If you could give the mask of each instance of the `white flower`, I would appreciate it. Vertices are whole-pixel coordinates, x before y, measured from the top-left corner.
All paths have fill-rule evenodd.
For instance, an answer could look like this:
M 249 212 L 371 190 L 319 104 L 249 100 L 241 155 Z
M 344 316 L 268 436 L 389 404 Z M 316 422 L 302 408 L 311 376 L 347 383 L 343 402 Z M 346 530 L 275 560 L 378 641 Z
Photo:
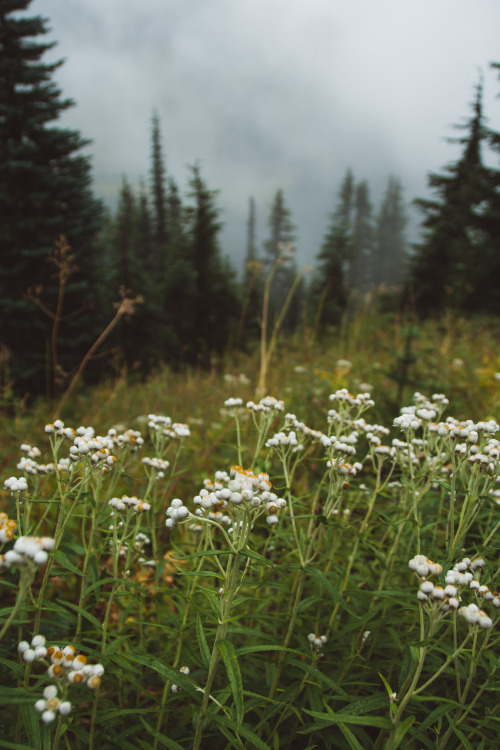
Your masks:
M 23 477 L 19 478 L 11 477 L 4 481 L 4 486 L 9 489 L 12 494 L 23 491 L 27 491 L 27 480 Z

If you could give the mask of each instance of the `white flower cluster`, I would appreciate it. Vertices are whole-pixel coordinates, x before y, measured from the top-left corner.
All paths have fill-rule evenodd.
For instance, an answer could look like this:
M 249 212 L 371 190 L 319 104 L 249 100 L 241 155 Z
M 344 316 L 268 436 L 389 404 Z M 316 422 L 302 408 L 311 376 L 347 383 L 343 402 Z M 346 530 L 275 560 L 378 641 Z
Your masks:
M 403 413 L 403 414 L 395 418 L 393 424 L 395 426 L 399 426 L 402 431 L 416 430 L 422 426 L 422 419 L 411 413 Z
M 357 439 L 357 433 L 353 433 L 349 436 L 338 439 L 335 436 L 329 437 L 325 435 L 321 438 L 321 443 L 327 450 L 330 457 L 333 457 L 333 452 L 341 453 L 348 455 L 356 455 L 356 449 L 353 444 Z
M 35 635 L 32 640 L 30 645 L 27 641 L 21 641 L 18 645 L 18 652 L 26 663 L 31 663 L 36 660 L 44 659 L 47 655 L 47 649 L 45 645 L 46 640 L 44 636 L 40 635 Z
M 276 433 L 273 437 L 266 441 L 265 445 L 270 448 L 287 447 L 289 446 L 294 447 L 298 446 L 297 436 L 295 431 L 291 430 L 288 434 L 284 432 L 280 432 Z
M 225 407 L 229 409 L 233 409 L 244 406 L 243 405 L 243 400 L 240 398 L 228 398 L 224 403 Z
M 89 665 L 86 657 L 82 654 L 77 654 L 74 646 L 68 645 L 62 648 L 55 646 L 45 647 L 46 640 L 43 635 L 37 635 L 31 640 L 31 645 L 26 641 L 21 641 L 18 645 L 18 651 L 25 662 L 30 663 L 43 660 L 50 662 L 47 672 L 49 677 L 57 679 L 64 677 L 69 683 L 78 684 L 85 684 L 92 689 L 98 688 L 101 683 L 101 678 L 104 673 L 104 668 L 102 664 Z
M 295 414 L 289 413 L 285 415 L 285 428 L 291 430 L 292 428 L 296 432 L 300 432 L 305 438 L 309 438 L 313 442 L 320 442 L 324 436 L 323 432 L 310 428 L 303 422 L 298 420 Z
M 428 425 L 430 429 L 434 429 L 435 424 L 434 420 L 440 415 L 449 402 L 447 398 L 442 394 L 434 393 L 431 400 L 417 391 L 413 396 L 415 404 L 411 406 L 402 407 L 400 416 L 394 420 L 393 425 L 398 426 L 404 431 L 414 431 L 423 425 Z
M 153 457 L 155 458 L 144 457 L 146 458 L 142 458 L 142 463 L 147 466 L 153 469 L 156 473 L 156 478 L 162 478 L 166 475 L 164 473 L 168 468 L 170 464 L 169 461 L 159 458 Z
M 415 572 L 420 578 L 426 578 L 431 575 L 438 575 L 442 572 L 443 568 L 441 564 L 433 562 L 423 555 L 417 555 L 409 561 L 409 568 Z
M 286 506 L 286 501 L 277 497 L 271 490 L 272 486 L 269 480 L 269 475 L 264 473 L 256 475 L 250 470 L 244 470 L 240 465 L 234 465 L 229 475 L 225 472 L 216 472 L 215 481 L 205 480 L 205 487 L 194 497 L 193 502 L 196 507 L 195 515 L 217 521 L 225 526 L 234 525 L 234 507 L 245 504 L 254 509 L 265 510 L 267 525 L 273 525 L 278 522 L 277 511 Z M 167 511 L 166 527 L 172 528 L 180 521 L 191 515 L 188 509 L 179 499 L 174 499 Z
M 182 500 L 177 498 L 172 500 L 170 506 L 166 512 L 167 518 L 165 524 L 167 528 L 171 529 L 175 527 L 177 523 L 183 520 L 190 515 L 189 509 L 183 504 Z
M 327 636 L 323 635 L 318 636 L 314 633 L 310 633 L 308 636 L 308 639 L 312 647 L 316 650 L 322 648 L 326 644 L 328 640 Z
M 461 607 L 458 612 L 466 621 L 469 625 L 478 625 L 484 629 L 488 629 L 492 627 L 493 623 L 492 619 L 483 610 L 479 609 L 477 605 L 472 603 L 467 606 Z
M 363 467 L 360 462 L 351 463 L 339 460 L 333 461 L 328 459 L 327 464 L 327 468 L 331 469 L 335 471 L 342 476 L 355 476 L 361 471 Z
M 237 464 L 231 468 L 229 480 L 225 486 L 212 493 L 202 490 L 199 496 L 195 497 L 193 502 L 205 510 L 214 507 L 221 511 L 233 506 L 245 503 L 256 509 L 263 507 L 267 515 L 266 521 L 270 526 L 278 522 L 277 511 L 286 506 L 286 501 L 277 497 L 275 493 L 270 492 L 272 486 L 267 473 L 253 474 L 252 470 L 246 470 Z
M 464 587 L 468 586 L 478 596 L 492 603 L 496 608 L 500 608 L 500 598 L 498 594 L 491 592 L 487 585 L 481 585 L 478 579 L 474 577 L 474 572 L 479 571 L 485 566 L 484 558 L 479 557 L 472 560 L 466 556 L 462 561 L 455 564 L 445 575 L 445 587 L 436 585 L 425 578 L 429 575 L 442 573 L 442 566 L 432 562 L 422 555 L 418 555 L 409 562 L 409 567 L 424 579 L 417 594 L 417 598 L 422 603 L 429 602 L 437 602 L 443 613 L 451 609 L 457 610 L 462 599 L 460 594 Z M 475 603 L 460 608 L 459 613 L 471 624 L 478 624 L 485 628 L 491 627 L 493 622 Z
M 266 396 L 257 403 L 257 404 L 252 401 L 246 402 L 246 408 L 252 412 L 259 413 L 259 412 L 269 414 L 275 412 L 284 412 L 284 402 L 271 396 Z
M 13 540 L 17 525 L 14 520 L 9 519 L 7 513 L 3 512 L 0 512 L 0 543 L 4 543 Z
M 17 478 L 12 476 L 4 481 L 4 487 L 10 490 L 11 494 L 20 493 L 18 492 L 26 491 L 28 486 L 25 477 Z
M 147 418 L 148 422 L 148 426 L 150 430 L 157 431 L 163 430 L 171 427 L 172 421 L 170 417 L 162 415 L 149 414 Z
M 28 458 L 35 459 L 41 456 L 41 452 L 38 448 L 25 443 L 23 443 L 20 447 L 21 452 L 26 453 Z
M 15 541 L 14 547 L 3 555 L 0 555 L 0 568 L 8 568 L 12 566 L 23 566 L 34 563 L 37 565 L 44 565 L 48 559 L 47 551 L 53 550 L 54 544 L 54 539 L 46 537 L 32 537 L 22 536 Z
M 450 608 L 457 609 L 460 600 L 457 596 L 458 590 L 454 585 L 449 584 L 443 588 L 442 586 L 433 584 L 430 580 L 424 580 L 421 585 L 417 595 L 418 600 L 421 602 L 425 602 L 429 600 L 442 602 L 444 611 Z
M 46 424 L 44 429 L 45 433 L 50 434 L 55 434 L 59 436 L 64 436 L 64 422 L 58 419 L 53 422 L 55 423 L 50 423 Z
M 334 402 L 335 401 L 345 405 L 358 407 L 364 410 L 373 406 L 375 402 L 371 398 L 371 394 L 368 392 L 362 392 L 354 396 L 346 388 L 342 388 L 329 396 L 330 401 Z
M 151 507 L 149 502 L 139 499 L 135 496 L 131 497 L 124 495 L 120 498 L 114 497 L 109 500 L 108 504 L 116 510 L 120 512 L 131 510 L 140 513 L 150 510 Z
M 116 428 L 109 428 L 107 435 L 113 442 L 114 448 L 127 448 L 134 452 L 143 446 L 144 440 L 140 432 L 136 430 L 128 429 L 119 434 Z
M 69 450 L 69 458 L 74 462 L 81 460 L 84 457 L 89 455 L 93 464 L 105 462 L 108 467 L 113 466 L 116 462 L 116 458 L 112 453 L 114 446 L 114 442 L 112 436 L 95 436 L 93 428 L 78 428 L 73 439 L 73 444 Z
M 214 480 L 207 478 L 204 479 L 204 489 L 211 491 L 219 490 L 223 489 L 224 485 L 230 481 L 230 475 L 225 471 L 217 471 L 215 474 Z
M 61 701 L 58 697 L 58 691 L 56 685 L 48 685 L 43 692 L 43 698 L 36 701 L 34 705 L 36 710 L 41 713 L 41 718 L 43 722 L 47 724 L 53 722 L 56 718 L 57 713 L 63 716 L 67 716 L 71 711 L 72 706 L 70 702 L 66 700 Z
M 189 437 L 191 433 L 188 425 L 183 423 L 173 423 L 171 429 L 166 429 L 163 434 L 167 437 L 173 440 L 178 439 L 180 440 Z
M 55 472 L 56 468 L 54 463 L 40 464 L 30 457 L 26 456 L 22 456 L 16 466 L 17 469 L 29 475 L 45 475 Z

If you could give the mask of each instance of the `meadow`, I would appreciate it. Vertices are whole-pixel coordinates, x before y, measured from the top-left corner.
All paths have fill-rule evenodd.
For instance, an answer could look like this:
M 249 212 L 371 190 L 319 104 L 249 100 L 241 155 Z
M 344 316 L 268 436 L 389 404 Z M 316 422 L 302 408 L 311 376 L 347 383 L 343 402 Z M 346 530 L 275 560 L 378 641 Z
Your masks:
M 145 381 L 119 373 L 105 384 L 75 391 L 59 414 L 57 404 L 42 400 L 29 405 L 4 396 L 1 415 L 0 540 L 0 746 L 14 750 L 140 748 L 350 749 L 497 748 L 500 715 L 498 711 L 500 467 L 500 320 L 462 319 L 456 314 L 419 324 L 366 309 L 320 340 L 310 329 L 290 340 L 280 339 L 263 367 L 262 351 L 231 352 L 204 370 L 160 370 Z

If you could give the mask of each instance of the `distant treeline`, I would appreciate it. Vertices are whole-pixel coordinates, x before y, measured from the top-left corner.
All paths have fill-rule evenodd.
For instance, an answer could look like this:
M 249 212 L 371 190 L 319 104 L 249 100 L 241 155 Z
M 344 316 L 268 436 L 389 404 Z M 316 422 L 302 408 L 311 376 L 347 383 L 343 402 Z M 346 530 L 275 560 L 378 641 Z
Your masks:
M 145 374 L 160 363 L 208 365 L 213 353 L 249 346 L 260 336 L 265 292 L 267 287 L 269 327 L 283 314 L 282 328 L 292 333 L 304 320 L 322 330 L 338 323 L 348 304 L 364 293 L 382 288 L 424 314 L 451 306 L 499 314 L 500 302 L 496 280 L 500 262 L 500 172 L 483 164 L 481 150 L 485 145 L 500 152 L 500 136 L 483 125 L 482 88 L 478 85 L 471 118 L 464 127 L 461 157 L 441 175 L 431 174 L 428 179 L 436 200 L 417 200 L 424 217 L 421 243 L 409 251 L 405 236 L 406 217 L 401 182 L 392 175 L 375 213 L 366 181 L 356 181 L 350 169 L 343 179 L 317 255 L 316 272 L 307 278 L 296 266 L 296 229 L 282 189 L 278 189 L 268 210 L 267 237 L 261 247 L 256 241 L 256 210 L 254 198 L 249 198 L 245 265 L 242 279 L 221 252 L 219 241 L 221 226 L 217 192 L 208 188 L 198 165 L 191 166 L 185 196 L 166 170 L 158 116 L 152 116 L 149 182 L 133 188 L 123 177 L 117 210 L 112 216 L 93 194 L 90 161 L 80 151 L 87 143 L 78 132 L 56 127 L 53 122 L 74 102 L 63 97 L 51 77 L 61 63 L 43 64 L 43 54 L 54 45 L 33 40 L 47 33 L 44 19 L 17 14 L 27 9 L 32 0 L 9 0 L 0 4 L 0 386 L 7 391 L 54 394 L 63 390 L 94 342 L 104 333 L 85 372 L 95 378 L 114 363 Z

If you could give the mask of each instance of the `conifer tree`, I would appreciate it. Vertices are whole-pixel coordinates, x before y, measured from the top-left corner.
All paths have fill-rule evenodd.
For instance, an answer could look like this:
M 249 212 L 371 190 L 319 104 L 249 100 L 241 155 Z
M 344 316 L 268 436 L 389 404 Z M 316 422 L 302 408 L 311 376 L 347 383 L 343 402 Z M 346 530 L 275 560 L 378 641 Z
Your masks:
M 28 288 L 36 289 L 47 308 L 54 309 L 57 292 L 50 265 L 46 261 L 60 235 L 66 235 L 79 270 L 69 281 L 65 296 L 73 309 L 93 306 L 97 317 L 98 306 L 96 302 L 101 290 L 97 259 L 96 237 L 103 223 L 102 205 L 92 197 L 89 158 L 79 153 L 87 143 L 76 131 L 55 127 L 52 123 L 74 102 L 64 98 L 51 77 L 62 62 L 44 63 L 42 59 L 55 43 L 35 41 L 47 32 L 46 21 L 39 16 L 27 17 L 16 13 L 28 9 L 32 0 L 1 0 L 0 9 L 0 340 L 11 353 L 11 368 L 18 386 L 35 392 L 44 389 L 47 362 L 46 351 L 53 324 L 33 303 L 23 298 Z M 60 328 L 62 360 L 66 369 L 76 365 L 96 335 L 97 322 L 87 313 L 85 317 L 75 316 Z
M 317 257 L 318 267 L 312 290 L 312 299 L 319 316 L 318 322 L 323 326 L 337 323 L 346 304 L 346 274 L 348 262 L 351 256 L 352 236 L 352 226 L 354 206 L 354 180 L 352 171 L 348 170 L 341 185 L 337 207 L 330 217 L 331 220 L 324 237 L 322 245 Z
M 260 329 L 260 321 L 262 302 L 262 265 L 257 256 L 256 225 L 256 213 L 255 198 L 249 197 L 249 211 L 247 225 L 247 236 L 245 264 L 243 274 L 243 305 L 237 337 L 239 346 L 242 342 L 243 329 L 247 337 L 255 339 L 259 335 Z
M 158 114 L 154 112 L 152 119 L 152 155 L 151 178 L 152 199 L 154 211 L 154 237 L 158 248 L 165 249 L 168 240 L 166 194 L 165 186 L 166 172 L 161 143 L 160 123 Z
M 222 258 L 218 238 L 222 226 L 219 217 L 220 212 L 216 204 L 217 191 L 210 190 L 202 178 L 199 166 L 195 165 L 191 169 L 189 198 L 192 202 L 187 211 L 189 238 L 188 253 L 194 268 L 194 294 L 191 300 L 193 327 L 193 353 L 201 362 L 209 351 L 221 351 L 226 347 L 231 333 L 233 333 L 238 319 L 240 306 L 236 288 L 235 274 L 228 260 Z
M 370 284 L 370 272 L 372 263 L 373 243 L 372 206 L 370 200 L 368 183 L 364 181 L 356 186 L 351 248 L 348 275 L 348 285 L 350 289 L 356 289 L 360 291 L 366 291 Z
M 265 274 L 269 274 L 275 268 L 271 285 L 270 304 L 270 321 L 275 320 L 282 309 L 297 273 L 294 251 L 294 245 L 296 237 L 296 229 L 291 218 L 291 213 L 285 203 L 283 190 L 278 189 L 272 203 L 268 222 L 269 234 L 268 238 L 264 243 L 265 256 L 264 263 Z M 290 329 L 298 317 L 298 297 L 296 297 L 287 316 L 286 325 Z
M 376 222 L 371 279 L 371 283 L 376 286 L 383 284 L 392 287 L 402 282 L 405 274 L 406 244 L 404 231 L 407 223 L 403 203 L 401 182 L 395 177 L 391 176 L 388 181 L 387 189 L 379 210 Z
M 113 286 L 133 296 L 144 295 L 144 275 L 140 260 L 140 212 L 137 200 L 128 181 L 123 176 L 116 215 L 113 224 L 111 250 L 111 262 Z M 144 323 L 139 312 L 139 317 L 135 315 L 124 320 L 122 325 L 116 335 L 126 362 L 129 367 L 133 367 L 135 363 L 140 361 L 144 362 L 147 358 L 146 350 L 145 331 L 141 330 Z
M 411 275 L 413 290 L 417 304 L 422 311 L 440 310 L 449 305 L 466 309 L 499 309 L 500 297 L 497 284 L 492 282 L 493 271 L 499 268 L 498 233 L 498 173 L 483 164 L 482 149 L 487 134 L 484 126 L 482 102 L 482 85 L 478 84 L 472 108 L 473 114 L 466 124 L 457 127 L 465 131 L 464 137 L 449 139 L 462 147 L 461 156 L 456 162 L 446 167 L 445 174 L 430 173 L 428 183 L 437 196 L 437 200 L 419 199 L 415 202 L 424 213 L 422 242 L 418 245 L 412 262 Z
M 161 285 L 161 292 L 165 317 L 165 337 L 162 345 L 163 357 L 174 365 L 178 365 L 184 361 L 194 361 L 196 358 L 194 341 L 196 337 L 195 330 L 195 311 L 193 305 L 195 295 L 196 275 L 189 232 L 190 232 L 188 213 L 182 202 L 177 184 L 172 176 L 168 176 L 166 188 L 167 222 L 169 234 L 167 263 Z

